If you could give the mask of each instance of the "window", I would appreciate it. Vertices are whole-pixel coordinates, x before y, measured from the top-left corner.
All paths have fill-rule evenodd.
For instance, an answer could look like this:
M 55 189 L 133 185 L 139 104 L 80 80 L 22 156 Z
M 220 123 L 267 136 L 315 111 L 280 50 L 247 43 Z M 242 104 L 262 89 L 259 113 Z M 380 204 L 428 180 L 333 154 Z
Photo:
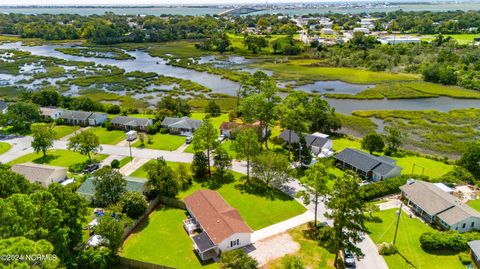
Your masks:
M 471 225 L 471 227 L 474 227 L 474 222 L 472 222 Z
M 466 226 L 466 223 L 463 223 L 462 228 L 463 230 Z
M 237 239 L 230 242 L 230 247 L 234 247 L 235 246 L 240 245 L 240 243 L 239 239 Z

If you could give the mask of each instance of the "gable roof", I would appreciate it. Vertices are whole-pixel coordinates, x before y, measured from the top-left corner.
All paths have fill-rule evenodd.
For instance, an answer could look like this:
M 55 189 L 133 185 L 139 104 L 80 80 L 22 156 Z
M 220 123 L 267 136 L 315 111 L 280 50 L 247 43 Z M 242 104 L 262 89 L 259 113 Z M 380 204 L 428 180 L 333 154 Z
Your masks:
M 127 182 L 126 189 L 128 191 L 135 191 L 141 193 L 145 190 L 146 180 L 141 178 L 129 177 L 128 176 L 124 178 Z M 93 197 L 95 193 L 95 187 L 93 183 L 93 178 L 89 176 L 82 184 L 77 191 L 78 194 L 84 197 L 89 198 Z
M 480 257 L 480 240 L 473 240 L 475 241 L 471 241 L 467 242 L 467 243 L 471 250 L 475 255 L 476 257 Z
M 396 161 L 387 157 L 382 157 L 382 158 L 374 156 L 360 150 L 351 148 L 347 148 L 337 154 L 334 158 L 366 172 L 371 171 L 381 175 L 385 175 L 394 169 L 403 169 L 395 164 Z
M 31 163 L 23 163 L 21 164 L 16 164 L 10 169 L 14 172 L 22 175 L 31 182 L 40 182 L 46 185 L 50 184 L 50 183 L 65 179 L 67 173 L 67 169 L 63 167 L 53 166 L 41 164 Z
M 57 112 L 58 112 L 62 110 L 55 107 L 40 107 L 41 114 L 44 116 L 50 116 L 56 113 Z
M 107 114 L 98 112 L 93 112 L 89 118 L 90 119 L 96 119 L 107 118 L 108 116 Z
M 434 184 L 429 182 L 421 181 L 415 181 L 412 183 L 403 185 L 400 188 L 407 198 L 420 207 L 428 214 L 432 216 L 438 215 L 436 216 L 441 219 L 449 225 L 452 225 L 469 217 L 476 217 L 480 218 L 480 213 L 470 207 L 452 195 L 445 192 Z
M 200 224 L 213 243 L 218 245 L 220 243 L 225 239 L 236 233 L 252 233 L 253 231 L 244 221 L 236 209 L 230 206 L 216 191 L 208 190 L 199 190 L 185 198 L 184 201 L 189 210 Z
M 322 147 L 330 140 L 326 137 L 322 137 L 314 134 L 308 134 L 304 136 L 304 137 L 306 141 L 306 145 L 309 146 Z M 294 131 L 291 131 L 291 135 L 288 129 L 285 129 L 280 135 L 279 137 L 283 140 L 288 143 L 289 139 L 289 135 L 290 137 L 290 142 L 293 143 L 298 143 L 300 139 L 299 135 Z
M 138 118 L 126 116 L 116 116 L 112 119 L 111 123 L 114 124 L 128 126 L 135 126 L 133 127 L 142 126 L 146 126 L 151 125 L 151 119 L 143 118 Z
M 165 117 L 161 124 L 163 126 L 169 127 L 169 128 L 190 129 L 198 129 L 200 126 L 202 122 L 201 120 L 194 120 L 187 117 L 178 118 L 174 117 Z
M 64 110 L 61 116 L 61 118 L 71 120 L 87 120 L 92 114 L 92 112 L 81 111 L 69 110 Z

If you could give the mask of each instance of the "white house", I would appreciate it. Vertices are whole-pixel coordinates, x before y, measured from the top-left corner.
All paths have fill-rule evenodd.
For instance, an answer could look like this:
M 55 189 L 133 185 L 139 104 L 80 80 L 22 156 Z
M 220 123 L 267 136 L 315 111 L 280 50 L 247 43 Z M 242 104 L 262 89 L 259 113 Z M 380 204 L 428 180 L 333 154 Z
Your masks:
M 316 133 L 304 135 L 305 140 L 307 146 L 311 148 L 312 153 L 317 156 L 323 152 L 327 151 L 331 151 L 333 146 L 333 142 L 328 135 L 316 132 Z M 293 131 L 286 129 L 278 136 L 287 143 L 299 143 L 300 139 L 299 135 Z
M 413 210 L 429 223 L 439 225 L 446 230 L 455 230 L 461 233 L 473 230 L 480 230 L 480 213 L 470 207 L 454 196 L 443 190 L 433 183 L 415 180 L 410 180 L 404 185 L 400 187 L 402 197 Z
M 0 112 L 1 114 L 5 114 L 7 111 L 8 110 L 8 106 L 6 102 L 2 100 L 0 100 Z
M 369 34 L 370 32 L 371 31 L 367 28 L 363 27 L 358 27 L 353 29 L 353 33 L 357 32 L 361 32 L 365 34 Z
M 178 134 L 184 136 L 191 136 L 200 126 L 202 122 L 201 120 L 194 120 L 187 117 L 176 118 L 172 117 L 165 117 L 161 124 L 162 128 L 168 128 L 170 133 L 174 134 Z
M 191 237 L 194 243 L 194 249 L 202 260 L 208 260 L 219 256 L 223 252 L 243 247 L 251 244 L 251 235 L 253 231 L 244 221 L 236 209 L 230 206 L 216 191 L 208 190 L 198 190 L 184 199 L 185 204 L 190 217 L 184 221 L 184 227 Z
M 383 44 L 393 44 L 391 45 L 400 44 L 407 44 L 412 43 L 414 44 L 421 43 L 421 39 L 417 37 L 401 36 L 389 36 L 391 37 L 382 38 L 378 40 Z
M 48 118 L 54 120 L 60 119 L 63 113 L 63 110 L 55 107 L 41 107 L 40 110 L 41 114 L 44 118 Z
M 48 165 L 32 163 L 23 163 L 12 166 L 11 170 L 16 173 L 22 175 L 31 183 L 37 183 L 45 187 L 46 187 L 52 183 L 59 183 L 67 179 L 67 169 L 63 167 L 52 166 Z

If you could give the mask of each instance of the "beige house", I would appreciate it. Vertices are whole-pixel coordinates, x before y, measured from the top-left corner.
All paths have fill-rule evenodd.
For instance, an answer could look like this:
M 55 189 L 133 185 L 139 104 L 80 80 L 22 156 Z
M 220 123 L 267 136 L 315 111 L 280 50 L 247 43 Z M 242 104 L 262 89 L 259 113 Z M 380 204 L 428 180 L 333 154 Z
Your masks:
M 33 183 L 37 183 L 45 187 L 46 187 L 52 183 L 58 183 L 66 179 L 67 179 L 67 168 L 47 165 L 31 163 L 23 163 L 21 164 L 17 164 L 12 167 L 12 171 L 19 174 L 24 176 L 29 182 Z
M 408 183 L 400 187 L 402 193 L 402 197 L 413 210 L 429 223 L 434 224 L 438 224 L 446 230 L 455 230 L 459 232 L 467 232 L 473 230 L 480 230 L 480 213 L 470 207 L 454 196 L 443 190 L 435 184 L 423 181 L 411 180 Z

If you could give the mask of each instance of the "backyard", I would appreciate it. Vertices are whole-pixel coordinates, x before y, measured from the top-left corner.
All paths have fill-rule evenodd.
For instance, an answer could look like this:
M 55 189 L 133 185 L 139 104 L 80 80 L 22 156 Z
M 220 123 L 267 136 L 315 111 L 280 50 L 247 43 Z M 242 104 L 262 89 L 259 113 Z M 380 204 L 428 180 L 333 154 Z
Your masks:
M 42 153 L 31 153 L 18 158 L 10 162 L 9 164 L 12 165 L 20 163 L 31 162 L 41 164 L 46 164 L 55 166 L 68 167 L 74 164 L 82 163 L 88 160 L 88 157 L 76 152 L 71 151 L 67 150 L 49 150 L 46 157 L 42 157 Z M 92 159 L 95 159 L 99 161 L 105 159 L 108 155 L 98 154 L 96 155 L 92 155 Z
M 183 222 L 186 218 L 186 211 L 179 209 L 167 207 L 159 207 L 149 215 L 148 220 L 138 226 L 128 238 L 124 241 L 123 246 L 120 252 L 120 256 L 137 260 L 178 268 L 219 268 L 219 263 L 214 263 L 204 266 L 202 266 L 193 249 L 193 242 L 187 234 L 182 226 Z
M 88 129 L 88 130 L 98 136 L 101 144 L 106 144 L 115 145 L 122 141 L 126 139 L 126 137 L 125 132 L 119 130 L 115 130 L 109 131 L 105 128 L 101 127 L 92 127 Z
M 385 259 L 390 269 L 397 269 L 414 268 L 407 263 L 405 259 L 409 260 L 417 269 L 460 269 L 465 268 L 459 261 L 458 255 L 451 253 L 435 253 L 437 252 L 427 253 L 421 248 L 419 240 L 420 235 L 426 232 L 435 230 L 416 218 L 409 217 L 406 213 L 402 212 L 398 230 L 396 245 L 400 254 L 385 256 Z M 377 245 L 383 242 L 392 242 L 394 235 L 397 217 L 396 213 L 396 209 L 391 209 L 374 213 L 374 216 L 381 218 L 382 222 L 376 223 L 371 222 L 367 223 L 367 227 L 371 232 L 370 236 Z
M 248 193 L 240 188 L 240 182 L 242 174 L 233 172 L 236 181 L 221 185 L 218 189 L 214 189 L 233 207 L 236 208 L 247 223 L 254 231 L 282 221 L 303 213 L 307 210 L 300 204 L 289 196 L 278 190 L 271 188 L 268 189 L 268 195 Z M 183 192 L 179 193 L 178 198 L 182 199 L 199 189 L 209 189 L 208 184 L 194 182 L 190 188 Z M 148 177 L 143 167 L 141 167 L 130 175 L 133 177 Z M 178 167 L 178 163 L 167 162 L 174 170 Z

